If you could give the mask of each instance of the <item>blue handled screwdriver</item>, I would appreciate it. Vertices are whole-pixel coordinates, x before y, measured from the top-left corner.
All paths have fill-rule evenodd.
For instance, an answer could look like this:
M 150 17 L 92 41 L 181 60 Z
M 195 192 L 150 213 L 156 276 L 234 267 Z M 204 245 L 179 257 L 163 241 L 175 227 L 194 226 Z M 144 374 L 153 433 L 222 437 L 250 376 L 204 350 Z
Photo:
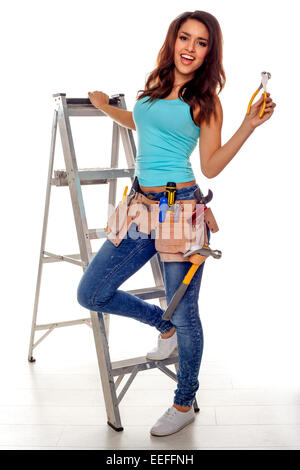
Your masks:
M 166 212 L 168 208 L 168 202 L 166 197 L 162 197 L 160 198 L 159 207 L 160 211 L 159 212 L 159 222 L 164 222 L 166 216 Z

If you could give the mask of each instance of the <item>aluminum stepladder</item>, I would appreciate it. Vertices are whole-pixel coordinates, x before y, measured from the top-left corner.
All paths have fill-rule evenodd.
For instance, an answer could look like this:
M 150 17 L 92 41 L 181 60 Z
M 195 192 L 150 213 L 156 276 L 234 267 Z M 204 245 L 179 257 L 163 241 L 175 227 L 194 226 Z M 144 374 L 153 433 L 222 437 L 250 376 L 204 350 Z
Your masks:
M 149 360 L 144 356 L 113 362 L 110 359 L 108 338 L 109 334 L 109 315 L 98 312 L 90 311 L 90 318 L 87 318 L 37 325 L 37 316 L 39 297 L 42 275 L 43 264 L 48 263 L 65 261 L 81 266 L 85 270 L 95 254 L 92 250 L 91 239 L 106 238 L 105 228 L 95 229 L 88 228 L 81 186 L 85 184 L 109 184 L 109 208 L 116 205 L 117 178 L 129 178 L 133 181 L 136 154 L 136 149 L 132 130 L 124 127 L 113 120 L 111 158 L 111 164 L 109 168 L 102 168 L 78 169 L 70 122 L 70 116 L 98 116 L 107 117 L 105 113 L 94 107 L 88 98 L 67 98 L 65 93 L 53 94 L 55 105 L 53 121 L 44 215 L 38 272 L 35 295 L 30 341 L 28 358 L 29 362 L 35 362 L 32 351 L 56 328 L 84 324 L 90 326 L 93 332 L 107 416 L 107 422 L 114 430 L 119 431 L 123 430 L 120 417 L 119 404 L 139 371 L 157 368 L 177 382 L 176 374 L 166 366 L 173 364 L 178 371 L 178 356 L 176 351 L 167 359 L 155 361 Z M 79 246 L 80 254 L 59 255 L 45 251 L 45 246 L 51 191 L 51 185 L 69 187 Z M 162 264 L 157 253 L 150 261 L 155 283 L 154 287 L 126 291 L 144 300 L 159 298 L 161 308 L 166 309 L 166 303 Z M 65 170 L 56 170 L 53 177 L 55 146 L 58 125 L 60 134 L 65 163 Z M 111 97 L 109 104 L 126 110 L 124 94 L 118 94 Z M 128 168 L 124 169 L 118 168 L 119 160 L 119 149 L 120 137 L 121 137 Z M 125 375 L 130 374 L 121 392 L 117 395 L 117 389 Z M 35 343 L 35 331 L 46 331 Z M 194 410 L 199 411 L 196 398 L 194 404 Z

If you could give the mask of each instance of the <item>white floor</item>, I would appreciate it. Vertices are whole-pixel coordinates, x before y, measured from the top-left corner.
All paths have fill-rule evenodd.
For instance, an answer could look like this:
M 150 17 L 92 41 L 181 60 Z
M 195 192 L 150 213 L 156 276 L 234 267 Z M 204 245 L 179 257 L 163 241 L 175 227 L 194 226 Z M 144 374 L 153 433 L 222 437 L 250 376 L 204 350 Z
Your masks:
M 176 384 L 157 369 L 139 373 L 120 404 L 121 421 L 125 431 L 117 432 L 106 424 L 106 415 L 92 332 L 86 325 L 57 329 L 37 347 L 34 354 L 37 363 L 30 364 L 27 360 L 27 350 L 29 342 L 29 331 L 20 332 L 15 343 L 7 347 L 7 353 L 2 353 L 2 382 L 0 390 L 0 449 L 300 449 L 300 390 L 298 385 L 292 383 L 278 386 L 263 380 L 263 374 L 255 374 L 248 363 L 243 368 L 215 355 L 217 350 L 209 340 L 210 322 L 206 322 L 206 342 L 199 376 L 200 386 L 197 395 L 200 412 L 193 423 L 176 434 L 166 437 L 150 436 L 149 429 L 165 410 L 171 405 Z M 111 316 L 111 352 L 112 360 L 122 359 L 140 351 L 140 356 L 151 347 L 157 335 L 156 331 L 141 324 L 138 328 L 146 333 L 146 338 L 137 334 L 135 342 L 119 344 L 114 341 L 114 328 L 133 325 L 134 320 Z

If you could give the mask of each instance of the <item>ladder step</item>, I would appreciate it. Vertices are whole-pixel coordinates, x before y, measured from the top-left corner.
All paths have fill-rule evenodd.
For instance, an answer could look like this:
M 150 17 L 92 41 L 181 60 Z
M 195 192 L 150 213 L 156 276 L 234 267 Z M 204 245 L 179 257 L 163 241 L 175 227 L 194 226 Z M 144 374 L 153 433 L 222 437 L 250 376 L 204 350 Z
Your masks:
M 79 265 L 82 266 L 82 262 L 80 253 L 63 255 L 58 255 L 47 251 L 43 251 L 43 255 L 47 255 L 42 259 L 44 263 L 55 262 L 65 261 L 70 262 L 74 262 Z M 98 252 L 91 252 L 93 258 L 97 253 Z M 102 230 L 104 231 L 106 229 L 95 229 L 98 230 Z
M 126 291 L 144 300 L 155 298 L 164 298 L 165 296 L 165 290 L 164 286 L 157 286 L 153 287 L 148 287 L 140 289 L 130 290 Z
M 90 98 L 72 98 L 66 97 L 66 101 L 68 106 L 83 106 L 94 107 L 89 99 Z M 111 105 L 115 105 L 119 103 L 120 98 L 124 96 L 125 95 L 121 93 L 119 94 L 113 95 L 109 100 L 109 104 Z M 67 95 L 63 93 L 56 93 L 58 94 L 53 94 L 53 97 L 58 97 L 62 95 L 65 96 Z
M 89 98 L 67 98 L 65 93 L 56 93 L 52 95 L 56 104 L 60 106 L 62 101 L 64 98 L 68 111 L 68 116 L 107 116 L 104 112 L 99 109 L 95 108 L 92 104 Z M 110 98 L 109 103 L 111 106 L 115 106 L 119 107 L 124 96 L 123 92 L 116 95 L 114 95 Z
M 105 232 L 105 228 L 101 228 L 99 229 L 89 229 L 88 231 L 89 235 L 89 239 L 95 239 L 106 238 L 107 236 L 107 232 Z
M 101 116 L 105 117 L 107 116 L 104 112 L 99 109 L 95 108 L 90 101 L 89 98 L 66 98 L 66 102 L 68 110 L 68 116 Z M 110 105 L 119 107 L 119 105 L 124 94 L 117 94 L 112 96 L 109 100 Z M 65 96 L 67 94 L 59 93 L 57 94 L 53 94 L 53 97 L 59 101 L 61 96 Z
M 118 376 L 124 374 L 130 373 L 137 365 L 139 370 L 139 371 L 151 369 L 157 367 L 157 364 L 162 364 L 167 365 L 174 364 L 178 362 L 178 354 L 176 353 L 165 359 L 161 360 L 156 360 L 158 361 L 148 359 L 144 356 L 112 362 L 112 376 Z
M 105 184 L 114 179 L 122 178 L 126 177 L 131 178 L 134 176 L 135 169 L 133 168 L 119 169 L 121 168 L 93 168 L 89 169 L 78 169 L 78 173 L 80 180 L 80 185 L 97 184 Z M 55 177 L 51 179 L 51 184 L 57 186 L 68 186 L 67 170 L 55 170 L 54 173 Z

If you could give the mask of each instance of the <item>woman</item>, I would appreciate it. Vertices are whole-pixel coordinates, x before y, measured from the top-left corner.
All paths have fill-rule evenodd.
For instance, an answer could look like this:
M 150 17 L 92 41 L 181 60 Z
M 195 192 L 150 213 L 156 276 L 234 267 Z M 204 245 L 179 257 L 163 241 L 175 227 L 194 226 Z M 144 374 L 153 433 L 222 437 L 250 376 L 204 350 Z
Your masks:
M 163 196 L 167 182 L 175 182 L 177 187 L 177 198 L 183 200 L 194 200 L 194 190 L 198 187 L 189 160 L 199 138 L 201 171 L 208 179 L 217 176 L 231 160 L 254 130 L 270 118 L 276 106 L 268 93 L 264 115 L 259 119 L 259 113 L 263 100 L 263 96 L 251 108 L 250 114 L 245 116 L 241 126 L 226 144 L 221 147 L 222 107 L 216 92 L 217 84 L 222 91 L 226 79 L 222 64 L 222 35 L 219 24 L 215 17 L 204 11 L 182 13 L 170 24 L 165 41 L 159 53 L 155 70 L 150 74 L 145 87 L 135 104 L 133 112 L 110 106 L 108 94 L 97 91 L 89 94 L 90 102 L 121 125 L 138 132 L 138 146 L 135 175 L 138 179 L 142 194 L 148 198 L 157 201 Z M 137 227 L 132 224 L 127 235 L 117 247 L 107 239 L 86 270 L 78 287 L 78 302 L 89 310 L 121 315 L 133 318 L 157 328 L 160 333 L 157 346 L 146 355 L 151 359 L 162 359 L 168 357 L 178 346 L 179 366 L 177 376 L 178 381 L 173 404 L 152 427 L 151 434 L 158 436 L 168 435 L 178 431 L 194 420 L 194 410 L 192 406 L 199 386 L 198 376 L 203 350 L 203 333 L 198 310 L 198 299 L 204 264 L 200 265 L 187 290 L 169 322 L 162 319 L 164 310 L 117 288 L 156 254 L 155 241 L 149 236 L 138 237 L 129 235 L 131 230 L 136 231 Z M 191 265 L 189 261 L 163 262 L 167 302 L 169 302 Z M 206 226 L 208 243 L 210 239 L 210 230 Z

